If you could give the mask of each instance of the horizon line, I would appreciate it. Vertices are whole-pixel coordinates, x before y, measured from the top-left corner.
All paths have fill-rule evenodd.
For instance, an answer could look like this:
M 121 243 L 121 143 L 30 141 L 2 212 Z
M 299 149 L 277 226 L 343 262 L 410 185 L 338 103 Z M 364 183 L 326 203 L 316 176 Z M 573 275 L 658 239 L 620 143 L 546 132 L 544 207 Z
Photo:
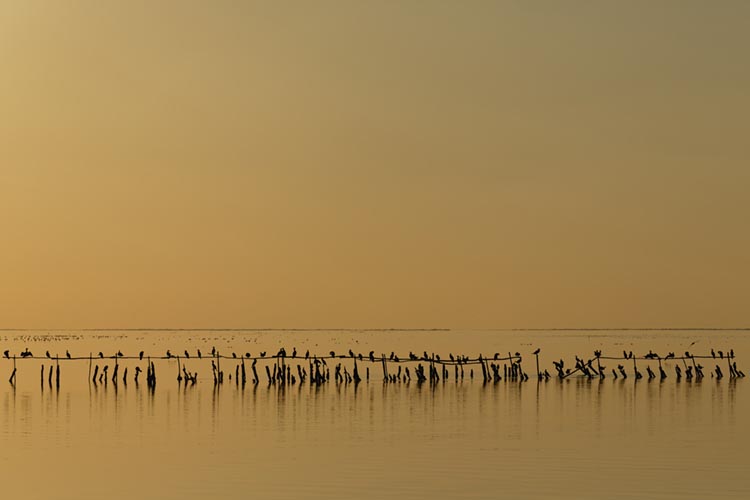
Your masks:
M 269 328 L 247 327 L 235 328 L 227 327 L 207 328 L 203 327 L 195 328 L 142 327 L 132 328 L 115 328 L 111 327 L 99 328 L 0 328 L 0 332 L 47 332 L 51 331 L 64 332 L 199 332 L 256 332 L 271 331 L 275 332 L 294 331 L 325 332 L 378 331 L 382 332 L 395 331 L 427 332 L 436 331 L 494 331 L 517 332 L 570 332 L 593 331 L 750 331 L 750 327 L 746 326 L 738 327 L 700 327 L 691 326 L 687 327 L 552 327 L 548 328 L 530 327 L 504 328 L 449 328 L 445 327 L 423 328 L 405 328 L 395 327 L 383 328 L 361 327 L 311 328 L 285 328 L 275 327 Z

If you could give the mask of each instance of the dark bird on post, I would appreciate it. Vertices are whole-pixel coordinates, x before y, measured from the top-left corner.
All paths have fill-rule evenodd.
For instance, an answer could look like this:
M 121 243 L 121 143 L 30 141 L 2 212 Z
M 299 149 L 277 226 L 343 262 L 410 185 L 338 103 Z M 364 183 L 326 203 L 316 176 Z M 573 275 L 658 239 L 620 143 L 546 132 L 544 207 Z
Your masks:
M 454 361 L 454 357 L 452 353 L 450 354 L 449 355 L 449 359 L 452 361 Z
M 167 350 L 166 352 L 166 356 L 167 358 L 171 358 L 172 356 L 171 352 L 169 351 L 171 350 Z
M 140 351 L 139 354 L 139 360 L 142 360 L 144 355 L 144 351 Z
M 199 348 L 197 351 L 197 355 L 200 360 L 202 358 L 202 354 Z
M 189 359 L 190 355 L 189 357 L 189 353 L 186 349 L 184 352 L 184 354 L 186 359 Z
M 723 351 L 719 350 L 721 351 L 718 351 L 720 358 L 721 359 L 725 358 L 724 357 L 724 355 Z
M 329 351 L 330 357 L 334 358 L 335 357 L 335 353 L 334 351 L 330 351 L 330 353 Z
M 233 358 L 236 358 L 237 357 L 235 352 L 233 352 L 232 355 Z
M 9 350 L 5 350 L 3 354 L 4 357 L 9 359 Z
M 305 360 L 309 359 L 309 350 L 307 350 L 305 354 Z
M 119 349 L 116 355 L 118 357 L 123 357 L 123 354 Z
M 349 355 L 352 359 L 353 358 L 355 357 L 353 352 L 350 348 L 349 351 Z
M 734 352 L 732 348 L 731 350 L 730 348 L 729 357 L 733 359 L 734 357 Z
M 499 356 L 499 353 L 496 352 L 494 355 L 494 359 L 493 357 L 494 360 L 498 360 Z
M 538 355 L 540 352 L 540 348 L 537 348 L 533 353 L 534 355 Z
M 66 357 L 69 359 L 71 359 L 71 356 L 68 350 L 66 350 Z
M 260 355 L 262 358 L 266 356 L 266 352 L 264 351 L 259 353 L 261 354 Z
M 99 352 L 98 354 L 99 358 L 103 358 L 104 357 L 102 352 Z
M 291 357 L 294 358 L 296 358 L 297 354 L 296 347 L 294 347 L 293 350 Z
M 46 356 L 47 358 L 51 358 L 51 356 L 49 352 L 50 351 L 46 351 Z
M 212 358 L 213 357 L 217 354 L 216 353 L 215 347 L 212 347 L 211 354 Z
M 250 358 L 251 356 L 252 355 L 248 352 L 246 352 L 245 355 L 246 358 Z
M 374 362 L 374 351 L 370 351 L 369 354 L 369 358 L 371 362 Z
M 712 359 L 713 357 L 715 360 L 716 355 L 714 350 L 712 347 L 711 352 Z

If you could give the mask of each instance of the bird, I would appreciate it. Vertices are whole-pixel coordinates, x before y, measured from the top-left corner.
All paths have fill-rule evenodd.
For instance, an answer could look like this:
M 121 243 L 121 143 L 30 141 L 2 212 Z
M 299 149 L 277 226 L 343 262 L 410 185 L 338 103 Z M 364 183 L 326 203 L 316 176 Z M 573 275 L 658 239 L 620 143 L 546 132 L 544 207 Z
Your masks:
M 197 355 L 200 360 L 202 358 L 202 354 L 199 348 L 197 351 Z
M 252 355 L 248 352 L 246 352 L 245 355 L 246 358 L 250 358 L 251 356 Z
M 266 356 L 266 352 L 264 351 L 259 353 L 261 354 L 260 355 L 262 358 Z
M 9 358 L 9 350 L 5 350 L 3 354 L 3 355 L 5 358 Z
M 305 354 L 305 360 L 309 359 L 309 350 L 307 350 Z
M 499 356 L 499 353 L 496 352 L 494 355 L 494 360 L 498 360 Z
M 454 361 L 454 357 L 452 353 L 449 353 L 449 359 L 452 361 Z
M 534 355 L 538 355 L 540 352 L 540 348 L 537 348 L 533 353 Z
M 335 353 L 332 349 L 332 351 L 330 351 L 330 354 L 329 352 L 331 358 L 335 357 Z
M 119 350 L 118 351 L 116 354 L 117 357 L 123 357 L 123 353 Z
M 724 358 L 724 354 L 723 351 L 719 350 L 718 352 L 720 357 L 720 359 L 723 359 Z
M 296 347 L 293 347 L 292 358 L 296 358 L 297 354 L 297 352 Z
M 236 358 L 237 357 L 235 352 L 233 352 L 232 355 L 233 358 Z
M 714 350 L 712 347 L 711 352 L 712 359 L 713 357 L 715 360 L 716 355 Z
M 69 359 L 71 359 L 71 355 L 67 349 L 66 351 L 66 357 Z
M 189 359 L 189 353 L 186 349 L 184 352 L 186 360 L 187 359 Z
M 353 352 L 350 348 L 349 351 L 349 355 L 352 359 L 353 358 L 355 357 Z
M 100 351 L 98 354 L 99 358 L 103 358 L 104 356 L 102 352 Z
M 215 347 L 212 347 L 211 354 L 212 357 L 216 355 L 216 351 Z
M 171 358 L 172 356 L 171 352 L 169 351 L 171 350 L 167 350 L 166 352 L 166 356 L 167 358 Z
M 50 352 L 48 351 L 46 351 L 46 356 L 47 358 L 51 358 Z
M 374 362 L 374 351 L 370 351 L 369 354 L 369 358 L 371 362 Z
M 139 360 L 142 360 L 144 355 L 144 351 L 140 351 L 139 354 Z

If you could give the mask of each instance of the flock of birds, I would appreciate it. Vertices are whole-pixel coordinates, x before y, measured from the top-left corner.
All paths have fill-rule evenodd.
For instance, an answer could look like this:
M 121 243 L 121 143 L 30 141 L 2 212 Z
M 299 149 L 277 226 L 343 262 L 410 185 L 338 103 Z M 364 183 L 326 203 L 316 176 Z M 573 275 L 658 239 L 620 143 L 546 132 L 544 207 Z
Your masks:
M 522 357 L 520 352 L 504 355 L 497 353 L 490 357 L 480 354 L 476 357 L 452 353 L 446 358 L 425 351 L 420 355 L 409 351 L 408 356 L 400 357 L 394 352 L 377 356 L 373 350 L 367 354 L 357 353 L 350 349 L 343 354 L 330 351 L 327 356 L 311 355 L 309 350 L 300 356 L 295 346 L 289 354 L 283 346 L 277 353 L 267 356 L 283 363 L 289 359 L 310 361 L 310 378 L 317 382 L 329 380 L 330 376 L 325 359 L 344 358 L 355 360 L 354 378 L 359 379 L 356 369 L 356 360 L 383 363 L 384 381 L 402 381 L 401 366 L 396 374 L 388 374 L 387 363 L 420 362 L 416 372 L 418 380 L 427 380 L 421 362 L 430 363 L 430 380 L 440 380 L 440 375 L 432 365 L 443 365 L 443 379 L 449 377 L 445 365 L 455 365 L 456 378 L 464 378 L 463 365 L 481 364 L 485 381 L 501 379 L 499 362 L 508 362 L 503 368 L 505 378 L 527 380 L 528 376 L 521 368 Z M 663 379 L 667 377 L 661 361 L 679 360 L 683 362 L 686 379 L 703 377 L 703 366 L 694 360 L 710 358 L 707 356 L 696 356 L 687 351 L 679 358 L 672 351 L 663 357 L 651 350 L 641 357 L 636 357 L 632 351 L 623 350 L 622 357 L 604 357 L 601 350 L 595 350 L 593 358 L 585 360 L 576 356 L 574 367 L 566 367 L 563 359 L 552 362 L 560 380 L 577 373 L 589 377 L 605 378 L 606 366 L 601 366 L 601 360 L 633 360 L 633 373 L 637 380 L 643 377 L 636 364 L 637 359 L 658 361 L 659 376 Z M 226 359 L 239 359 L 243 361 L 242 368 L 243 381 L 245 377 L 244 360 L 251 360 L 256 383 L 255 365 L 258 360 L 266 358 L 267 352 L 262 350 L 256 358 L 249 351 L 239 356 L 234 352 L 229 355 L 221 355 L 214 346 L 210 353 L 215 381 L 222 381 L 223 374 L 213 360 Z M 731 378 L 744 377 L 745 373 L 737 368 L 733 348 L 726 352 L 712 348 L 710 354 L 711 359 L 727 360 Z M 134 359 L 143 360 L 146 355 L 144 351 L 140 351 L 137 356 L 126 356 L 119 350 L 111 356 L 99 351 L 97 359 Z M 335 379 L 349 381 L 352 377 L 340 362 L 335 368 Z M 167 350 L 164 356 L 156 356 L 155 359 L 191 359 L 191 353 L 185 349 L 182 357 Z M 537 363 L 537 373 L 539 380 L 552 378 L 548 370 L 539 371 L 539 355 L 541 351 L 538 347 L 533 353 Z M 177 379 L 195 382 L 198 374 L 192 374 L 183 367 Z M 620 363 L 611 372 L 615 378 L 628 376 L 624 365 Z M 27 347 L 17 355 L 21 358 L 34 358 L 33 353 Z M 275 365 L 273 375 L 266 366 L 269 382 L 279 380 Z M 65 359 L 93 359 L 92 355 L 74 358 L 67 349 Z M 293 376 L 282 365 L 283 379 L 294 380 Z M 721 379 L 724 373 L 717 364 L 712 374 Z M 149 355 L 149 379 L 156 373 Z M 646 370 L 649 378 L 656 378 L 656 373 L 647 365 Z M 298 367 L 300 380 L 304 380 L 309 374 Z M 7 359 L 17 358 L 6 349 L 2 356 Z M 677 364 L 675 370 L 678 380 L 682 375 L 682 368 Z M 203 353 L 196 348 L 194 358 L 203 359 Z M 44 354 L 47 359 L 60 360 L 48 351 Z M 403 379 L 410 380 L 411 376 L 407 366 Z M 104 366 L 102 373 L 106 380 L 108 367 Z M 136 367 L 136 381 L 141 369 Z M 238 377 L 240 364 L 235 368 Z M 319 364 L 324 367 L 322 373 L 318 368 Z M 366 374 L 369 380 L 369 367 Z M 472 368 L 470 378 L 474 376 Z

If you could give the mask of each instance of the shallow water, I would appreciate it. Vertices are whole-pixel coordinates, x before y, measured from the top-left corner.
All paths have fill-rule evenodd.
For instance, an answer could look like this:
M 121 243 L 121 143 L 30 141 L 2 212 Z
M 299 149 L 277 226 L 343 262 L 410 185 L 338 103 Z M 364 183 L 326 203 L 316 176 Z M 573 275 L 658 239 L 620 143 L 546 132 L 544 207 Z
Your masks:
M 451 370 L 448 382 L 383 384 L 380 364 L 370 365 L 370 380 L 360 384 L 268 386 L 261 368 L 261 384 L 242 387 L 229 380 L 215 390 L 207 354 L 213 345 L 223 354 L 267 351 L 270 355 L 282 347 L 323 354 L 331 350 L 406 354 L 413 352 L 484 354 L 521 352 L 527 373 L 534 374 L 532 350 L 541 347 L 541 366 L 552 371 L 552 359 L 592 356 L 594 348 L 616 356 L 625 348 L 643 356 L 647 351 L 708 354 L 711 348 L 735 351 L 739 368 L 750 370 L 750 331 L 557 332 L 449 331 L 239 331 L 112 332 L 1 332 L 0 349 L 18 353 L 27 346 L 37 357 L 19 361 L 15 387 L 7 383 L 14 361 L 0 359 L 0 456 L 5 494 L 31 498 L 349 498 L 407 497 L 412 498 L 746 498 L 750 492 L 750 478 L 744 473 L 750 411 L 747 380 L 713 379 L 706 361 L 706 378 L 699 382 L 676 381 L 672 361 L 665 364 L 669 377 L 664 381 L 569 378 L 565 380 L 483 383 L 479 374 L 456 381 Z M 176 354 L 201 348 L 205 359 L 181 360 L 200 375 L 195 387 L 177 384 L 177 360 L 156 360 L 158 382 L 154 392 L 147 390 L 144 373 L 138 386 L 131 381 L 137 360 L 123 360 L 119 370 L 130 369 L 129 384 L 89 384 L 88 360 L 62 362 L 59 390 L 40 378 L 40 364 L 53 365 L 43 354 L 85 356 L 100 352 L 163 356 L 167 348 Z M 222 369 L 232 374 L 236 361 L 223 360 Z M 608 371 L 618 362 L 607 361 Z M 97 364 L 114 364 L 109 358 Z

